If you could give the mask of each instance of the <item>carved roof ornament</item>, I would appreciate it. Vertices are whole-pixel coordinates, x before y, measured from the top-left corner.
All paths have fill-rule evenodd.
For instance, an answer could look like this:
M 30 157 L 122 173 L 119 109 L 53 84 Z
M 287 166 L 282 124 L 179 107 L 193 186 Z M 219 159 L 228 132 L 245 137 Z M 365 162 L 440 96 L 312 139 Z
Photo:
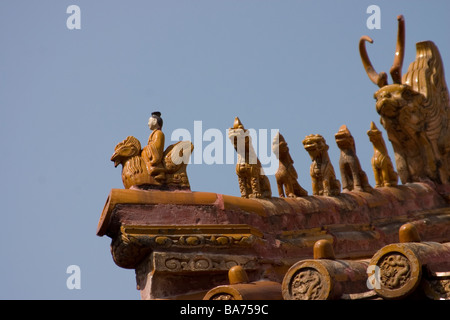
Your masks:
M 356 148 L 354 139 L 346 125 L 342 125 L 339 130 L 335 135 L 335 139 L 340 151 L 339 167 L 340 169 L 342 185 L 343 190 L 348 192 L 351 191 L 370 192 L 373 190 L 368 181 L 367 174 L 363 171 L 356 153 Z
M 366 50 L 365 41 L 373 43 L 372 39 L 367 36 L 360 37 L 359 48 L 363 65 L 371 81 L 381 88 L 374 95 L 376 102 L 376 109 L 381 117 L 381 122 L 386 131 L 394 149 L 397 171 L 403 183 L 431 180 L 436 183 L 445 184 L 450 182 L 450 115 L 449 94 L 445 80 L 442 60 L 437 46 L 431 41 L 420 42 L 416 44 L 416 60 L 411 63 L 406 74 L 402 76 L 402 70 L 405 42 L 405 18 L 400 14 L 398 21 L 397 45 L 393 64 L 390 70 L 393 84 L 389 85 L 387 81 L 387 74 L 383 72 L 377 73 L 373 67 Z
M 273 141 L 272 148 L 274 154 L 278 157 L 279 161 L 279 166 L 275 176 L 277 182 L 278 192 L 280 197 L 285 197 L 285 196 L 293 198 L 303 196 L 307 196 L 307 191 L 301 187 L 297 180 L 298 176 L 297 172 L 293 166 L 294 162 L 289 152 L 289 148 L 283 136 L 278 132 Z
M 367 132 L 369 138 L 373 145 L 374 153 L 371 162 L 375 180 L 375 187 L 386 187 L 397 186 L 398 182 L 398 174 L 394 170 L 392 162 L 390 158 L 383 138 L 382 133 L 376 126 L 372 121 L 370 129 Z
M 336 177 L 334 169 L 329 157 L 328 152 L 329 147 L 326 143 L 325 139 L 319 134 L 313 134 L 306 136 L 302 143 L 303 143 L 305 149 L 311 157 L 312 163 L 310 167 L 310 173 L 312 181 L 312 187 L 313 195 L 336 196 L 340 194 L 341 186 L 339 181 Z
M 403 63 L 404 57 L 405 35 L 405 21 L 403 15 L 399 15 L 397 18 L 398 22 L 398 29 L 396 49 L 394 57 L 394 61 L 390 71 L 391 76 L 394 84 L 401 84 L 401 71 Z M 359 48 L 362 61 L 364 67 L 370 79 L 373 83 L 377 85 L 381 88 L 388 85 L 387 74 L 384 72 L 377 73 L 373 67 L 366 50 L 365 43 L 367 41 L 373 44 L 373 41 L 370 37 L 365 35 L 360 38 L 359 44 Z
M 233 124 L 233 127 L 229 129 L 229 137 L 238 155 L 238 159 L 236 167 L 236 172 L 238 179 L 241 197 L 248 198 L 271 198 L 271 188 L 269 180 L 265 174 L 260 162 L 253 147 L 251 137 L 249 131 L 245 129 L 242 123 L 238 117 L 236 117 Z
M 171 145 L 164 150 L 165 137 L 162 128 L 163 122 L 160 112 L 153 112 L 148 122 L 148 126 L 152 131 L 148 139 L 148 144 L 141 149 L 141 145 L 138 139 L 132 136 L 128 136 L 125 140 L 116 145 L 114 153 L 111 158 L 114 163 L 115 167 L 122 163 L 122 178 L 123 184 L 126 189 L 132 188 L 145 189 L 190 189 L 190 186 L 186 170 L 190 155 L 193 149 L 193 144 L 189 141 L 181 141 Z

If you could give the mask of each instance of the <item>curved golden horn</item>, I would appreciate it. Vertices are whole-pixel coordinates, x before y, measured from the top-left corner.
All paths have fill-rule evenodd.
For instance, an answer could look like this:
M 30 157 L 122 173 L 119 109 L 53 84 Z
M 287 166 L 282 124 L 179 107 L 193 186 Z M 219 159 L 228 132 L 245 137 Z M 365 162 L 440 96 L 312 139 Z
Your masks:
M 387 79 L 387 75 L 384 71 L 378 74 L 373 67 L 371 62 L 368 56 L 365 44 L 365 40 L 373 44 L 373 40 L 368 36 L 363 36 L 360 38 L 359 45 L 359 49 L 362 62 L 365 69 L 371 81 L 380 87 L 380 88 L 388 84 Z
M 399 15 L 397 18 L 398 22 L 398 29 L 396 49 L 394 60 L 393 64 L 390 70 L 390 73 L 394 83 L 401 84 L 401 80 L 402 76 L 401 71 L 403 63 L 405 47 L 405 23 L 403 15 Z

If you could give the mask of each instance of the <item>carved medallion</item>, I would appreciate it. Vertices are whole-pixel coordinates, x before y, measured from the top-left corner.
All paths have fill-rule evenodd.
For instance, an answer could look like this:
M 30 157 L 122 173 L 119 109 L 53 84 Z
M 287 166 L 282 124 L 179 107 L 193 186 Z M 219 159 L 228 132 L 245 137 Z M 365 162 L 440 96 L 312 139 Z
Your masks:
M 393 253 L 384 256 L 379 262 L 380 272 L 380 279 L 381 285 L 390 289 L 397 289 L 403 287 L 410 278 L 411 274 L 411 268 L 409 260 L 403 255 L 399 253 Z
M 321 297 L 323 289 L 323 280 L 322 276 L 316 269 L 310 268 L 305 268 L 300 270 L 293 278 L 290 286 L 291 290 L 291 297 L 295 300 L 317 300 Z

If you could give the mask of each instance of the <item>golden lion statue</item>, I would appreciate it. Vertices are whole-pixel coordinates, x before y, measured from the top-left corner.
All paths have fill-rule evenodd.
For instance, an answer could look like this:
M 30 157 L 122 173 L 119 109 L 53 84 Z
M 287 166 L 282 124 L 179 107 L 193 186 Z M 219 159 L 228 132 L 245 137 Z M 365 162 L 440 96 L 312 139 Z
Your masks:
M 334 169 L 329 158 L 328 151 L 329 147 L 324 139 L 321 135 L 318 134 L 306 136 L 303 142 L 304 147 L 311 157 L 312 163 L 310 167 L 310 173 L 312 181 L 312 190 L 314 195 L 335 196 L 340 194 L 341 186 L 339 180 L 337 180 Z

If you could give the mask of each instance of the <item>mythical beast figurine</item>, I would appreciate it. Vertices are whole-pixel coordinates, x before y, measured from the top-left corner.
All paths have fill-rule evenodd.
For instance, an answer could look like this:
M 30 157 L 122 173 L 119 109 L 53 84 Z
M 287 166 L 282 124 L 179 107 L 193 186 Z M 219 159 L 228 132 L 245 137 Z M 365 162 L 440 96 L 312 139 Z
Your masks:
M 163 189 L 169 188 L 178 189 L 190 189 L 189 181 L 187 176 L 186 169 L 189 157 L 193 149 L 193 144 L 189 141 L 181 141 L 169 146 L 165 151 L 164 148 L 164 135 L 161 130 L 162 126 L 162 120 L 160 112 L 154 112 L 149 120 L 149 127 L 152 131 L 148 140 L 148 144 L 142 149 L 139 140 L 133 136 L 129 136 L 123 141 L 116 145 L 114 153 L 111 158 L 114 163 L 115 167 L 122 163 L 122 181 L 126 189 L 133 187 L 144 189 L 150 189 L 154 188 Z
M 280 197 L 285 197 L 285 196 L 294 198 L 296 197 L 307 196 L 307 191 L 301 187 L 297 180 L 298 179 L 298 175 L 293 165 L 294 161 L 292 159 L 290 155 L 289 150 L 287 143 L 282 135 L 278 132 L 277 136 L 273 139 L 272 149 L 274 153 L 275 153 L 279 160 L 279 166 L 277 171 L 275 175 L 277 183 L 278 191 Z
M 394 84 L 388 85 L 386 72 L 377 73 L 374 69 L 367 54 L 365 41 L 373 42 L 369 36 L 362 36 L 359 42 L 359 49 L 363 65 L 370 79 L 381 88 L 374 95 L 376 102 L 376 109 L 381 117 L 381 123 L 386 130 L 394 150 L 398 175 L 403 183 L 430 180 L 434 182 L 444 184 L 450 182 L 450 113 L 449 94 L 445 80 L 442 60 L 438 49 L 434 43 L 430 41 L 416 43 L 416 60 L 411 63 L 406 74 L 402 76 L 402 67 L 404 55 L 405 35 L 404 17 L 400 15 L 398 19 L 398 28 L 397 43 L 394 61 L 390 71 Z
M 260 162 L 253 148 L 249 131 L 245 129 L 238 117 L 236 116 L 233 127 L 229 129 L 229 137 L 238 155 L 238 162 L 236 166 L 236 172 L 238 179 L 241 197 L 248 198 L 271 198 L 271 188 L 269 180 L 265 175 Z
M 397 186 L 398 182 L 398 174 L 394 170 L 393 165 L 388 153 L 382 134 L 373 122 L 371 122 L 371 127 L 367 132 L 369 139 L 373 144 L 374 152 L 371 162 L 374 174 L 375 182 L 376 183 L 375 187 L 386 187 Z
M 328 151 L 329 147 L 324 139 L 321 135 L 317 134 L 306 136 L 303 142 L 304 147 L 311 157 L 312 163 L 310 167 L 310 173 L 312 181 L 312 187 L 313 195 L 335 196 L 340 194 L 341 185 L 338 179 L 337 181 L 334 169 L 329 158 Z
M 358 158 L 356 154 L 356 148 L 354 139 L 347 127 L 344 124 L 335 135 L 335 140 L 340 150 L 340 155 L 339 164 L 343 191 L 351 191 L 370 192 L 373 190 L 368 181 L 367 175 L 362 169 Z

